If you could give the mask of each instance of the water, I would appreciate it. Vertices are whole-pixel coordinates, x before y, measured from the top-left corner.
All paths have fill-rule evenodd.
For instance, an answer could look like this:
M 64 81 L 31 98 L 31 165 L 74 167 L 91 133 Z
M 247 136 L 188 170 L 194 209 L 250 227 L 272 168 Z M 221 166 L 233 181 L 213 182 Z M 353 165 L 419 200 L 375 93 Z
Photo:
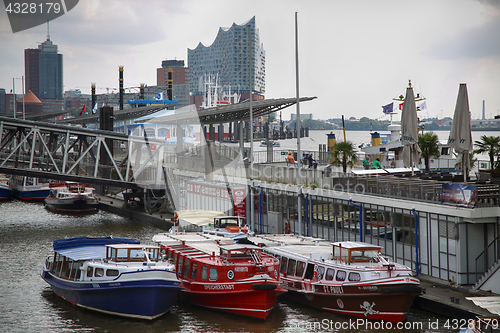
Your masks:
M 308 137 L 301 138 L 301 151 L 319 151 L 319 144 L 327 144 L 327 134 L 333 132 L 335 135 L 338 142 L 344 141 L 343 130 L 311 130 Z M 346 140 L 353 142 L 354 146 L 357 147 L 361 145 L 371 143 L 371 136 L 369 131 L 346 131 Z M 279 140 L 281 146 L 275 149 L 282 150 L 297 150 L 297 139 L 287 139 L 285 140 Z M 472 138 L 473 142 L 480 140 L 480 137 L 484 135 L 489 136 L 499 136 L 500 132 L 496 131 L 472 131 Z M 439 141 L 447 140 L 450 132 L 448 131 L 433 131 L 438 136 Z M 260 147 L 260 140 L 256 140 L 254 143 L 254 151 L 266 151 L 267 147 Z M 476 155 L 477 159 L 489 161 L 489 158 L 487 154 Z M 387 131 L 380 131 L 380 133 L 391 133 Z
M 186 304 L 176 304 L 169 313 L 152 322 L 109 316 L 78 308 L 56 297 L 39 275 L 45 258 L 51 253 L 53 239 L 87 236 L 103 236 L 130 237 L 149 243 L 154 234 L 165 231 L 152 226 L 104 212 L 82 217 L 68 216 L 47 212 L 40 203 L 0 202 L 0 253 L 2 257 L 0 261 L 0 332 L 118 332 L 122 333 L 135 332 L 150 333 L 170 332 L 366 332 L 394 331 L 399 332 L 457 332 L 458 329 L 445 330 L 446 319 L 415 309 L 411 313 L 406 324 L 410 327 L 417 325 L 417 329 L 377 329 L 367 330 L 365 324 L 352 328 L 356 320 L 338 316 L 285 301 L 280 302 L 265 322 L 204 309 Z M 429 322 L 440 324 L 440 329 L 429 329 Z

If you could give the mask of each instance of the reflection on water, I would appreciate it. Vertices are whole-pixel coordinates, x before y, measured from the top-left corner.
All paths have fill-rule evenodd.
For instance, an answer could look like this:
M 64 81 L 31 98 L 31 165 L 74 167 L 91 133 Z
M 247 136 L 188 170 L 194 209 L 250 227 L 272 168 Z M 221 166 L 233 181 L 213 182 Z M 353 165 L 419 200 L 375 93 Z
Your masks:
M 39 273 L 45 259 L 51 252 L 53 239 L 87 236 L 109 236 L 136 238 L 142 242 L 150 243 L 153 235 L 165 231 L 152 226 L 104 212 L 83 216 L 67 216 L 46 211 L 41 203 L 25 203 L 18 201 L 0 203 L 0 252 L 2 256 L 0 263 L 0 329 L 9 332 L 118 332 L 122 333 L 137 332 L 143 333 L 176 332 L 353 332 L 367 331 L 361 327 L 336 330 L 332 323 L 351 323 L 356 320 L 323 312 L 283 300 L 277 306 L 265 321 L 212 311 L 187 304 L 176 304 L 167 315 L 151 322 L 110 316 L 78 308 L 54 296 L 47 284 L 40 278 Z M 446 320 L 421 311 L 413 310 L 407 321 L 423 323 L 426 329 L 429 321 L 439 320 L 442 327 Z M 391 329 L 395 332 L 421 332 L 421 329 L 399 330 Z M 449 332 L 446 329 L 427 330 L 427 332 Z M 370 330 L 377 333 L 382 330 Z

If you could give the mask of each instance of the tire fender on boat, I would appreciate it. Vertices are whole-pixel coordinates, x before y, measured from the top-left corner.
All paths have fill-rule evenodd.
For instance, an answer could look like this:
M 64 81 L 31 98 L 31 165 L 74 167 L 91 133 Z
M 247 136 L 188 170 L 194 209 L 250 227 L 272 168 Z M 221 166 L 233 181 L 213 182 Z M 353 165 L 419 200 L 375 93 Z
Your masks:
M 277 287 L 277 285 L 272 283 L 268 283 L 266 284 L 263 283 L 259 284 L 253 284 L 252 287 L 253 290 L 275 290 Z

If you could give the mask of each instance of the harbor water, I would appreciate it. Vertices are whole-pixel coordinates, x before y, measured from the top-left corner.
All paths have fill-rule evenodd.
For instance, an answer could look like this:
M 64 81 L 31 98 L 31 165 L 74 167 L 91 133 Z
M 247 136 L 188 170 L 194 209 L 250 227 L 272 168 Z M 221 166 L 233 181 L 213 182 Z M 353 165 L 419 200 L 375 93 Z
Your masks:
M 359 332 L 458 332 L 461 323 L 417 309 L 412 310 L 403 328 L 385 326 L 389 323 L 373 322 L 339 316 L 306 307 L 284 300 L 280 301 L 266 321 L 262 321 L 213 311 L 186 304 L 176 304 L 169 313 L 153 321 L 143 321 L 105 315 L 76 307 L 56 297 L 48 286 L 40 277 L 40 271 L 46 258 L 50 255 L 53 240 L 62 238 L 88 236 L 99 236 L 132 237 L 149 244 L 154 234 L 165 231 L 148 224 L 101 211 L 95 214 L 86 216 L 69 216 L 57 214 L 46 211 L 41 203 L 27 203 L 14 200 L 0 203 L 0 252 L 2 257 L 0 261 L 0 331 L 5 332 L 139 332 L 143 333 L 170 332 Z

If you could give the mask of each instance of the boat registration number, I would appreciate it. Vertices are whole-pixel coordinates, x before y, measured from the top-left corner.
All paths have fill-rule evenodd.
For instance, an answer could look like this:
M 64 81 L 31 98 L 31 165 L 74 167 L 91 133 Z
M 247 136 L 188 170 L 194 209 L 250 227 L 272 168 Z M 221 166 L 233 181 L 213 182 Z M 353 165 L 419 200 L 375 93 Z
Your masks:
M 324 285 L 323 288 L 324 293 L 342 294 L 344 293 L 342 286 L 330 286 Z

